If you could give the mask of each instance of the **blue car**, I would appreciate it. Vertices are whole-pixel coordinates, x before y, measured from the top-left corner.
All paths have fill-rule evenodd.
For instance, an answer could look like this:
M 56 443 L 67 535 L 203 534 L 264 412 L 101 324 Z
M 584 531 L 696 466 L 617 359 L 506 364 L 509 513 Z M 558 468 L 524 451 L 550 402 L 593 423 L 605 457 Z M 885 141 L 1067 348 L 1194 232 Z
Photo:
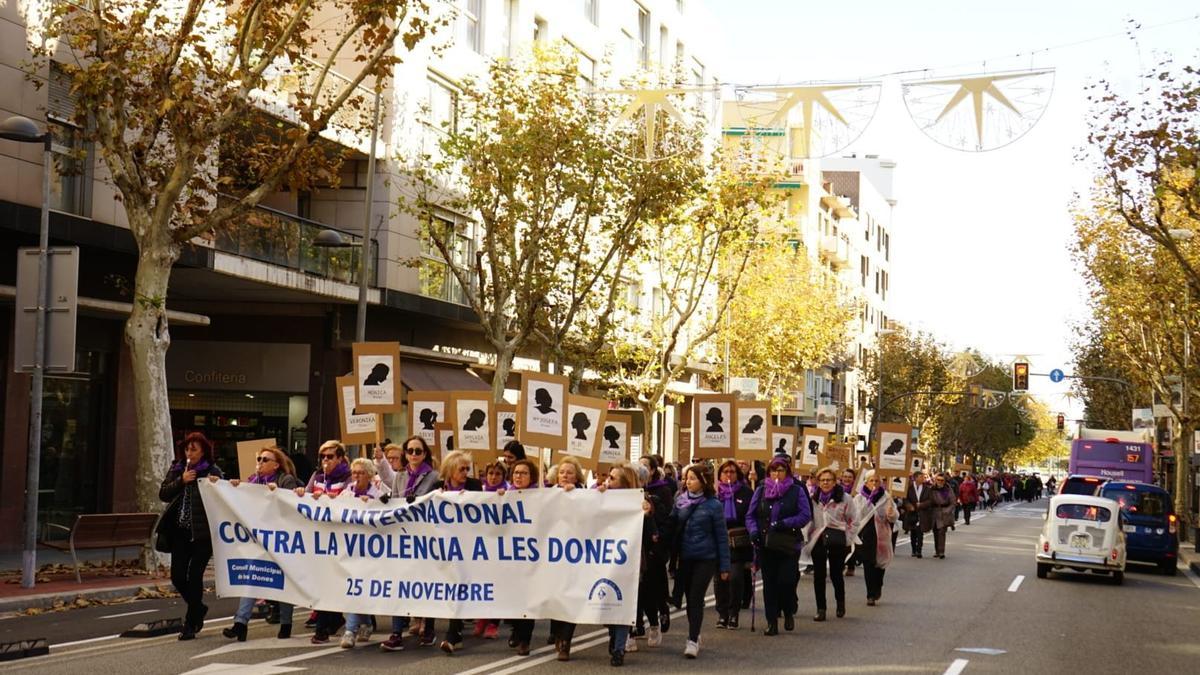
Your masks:
M 1178 522 L 1169 493 L 1160 487 L 1144 483 L 1123 481 L 1109 481 L 1101 487 L 1100 496 L 1116 501 L 1121 507 L 1124 529 L 1126 536 L 1128 560 L 1156 564 L 1164 574 L 1177 575 L 1178 553 Z

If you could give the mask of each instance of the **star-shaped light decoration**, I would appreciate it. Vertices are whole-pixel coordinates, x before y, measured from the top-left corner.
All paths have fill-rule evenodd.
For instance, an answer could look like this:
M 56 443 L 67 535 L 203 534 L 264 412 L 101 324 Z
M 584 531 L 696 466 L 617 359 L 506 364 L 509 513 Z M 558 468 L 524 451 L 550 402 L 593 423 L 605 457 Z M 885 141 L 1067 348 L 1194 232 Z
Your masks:
M 755 92 L 769 93 L 776 96 L 773 115 L 764 123 L 766 127 L 787 127 L 789 112 L 798 105 L 801 109 L 801 126 L 796 145 L 792 147 L 792 156 L 799 158 L 811 158 L 831 155 L 845 148 L 860 135 L 873 115 L 877 104 L 879 82 L 860 82 L 856 83 L 807 85 L 801 86 L 755 88 Z M 814 144 L 814 131 L 820 140 Z
M 670 96 L 710 91 L 704 88 L 668 88 L 664 89 L 633 89 L 609 90 L 601 93 L 630 96 L 634 98 L 621 114 L 620 119 L 624 121 L 631 120 L 640 110 L 644 110 L 644 132 L 646 159 L 654 159 L 654 142 L 657 136 L 657 113 L 660 109 L 673 119 L 683 123 L 683 116 L 669 98 Z
M 982 151 L 997 148 L 1015 140 L 1025 133 L 1037 122 L 1048 103 L 1050 89 L 1046 82 L 1052 82 L 1054 69 L 1034 70 L 904 82 L 902 90 L 911 115 L 923 132 L 939 142 L 956 149 Z M 970 106 L 963 105 L 970 98 Z

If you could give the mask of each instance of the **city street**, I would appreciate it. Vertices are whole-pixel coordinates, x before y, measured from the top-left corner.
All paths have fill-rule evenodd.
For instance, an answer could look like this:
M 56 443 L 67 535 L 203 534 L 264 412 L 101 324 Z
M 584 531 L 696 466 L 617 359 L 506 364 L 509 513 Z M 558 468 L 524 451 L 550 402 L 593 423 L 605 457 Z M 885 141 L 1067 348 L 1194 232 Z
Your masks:
M 1033 551 L 1046 500 L 1031 504 L 1009 505 L 979 515 L 949 534 L 946 560 L 933 559 L 931 538 L 920 561 L 909 556 L 907 537 L 901 536 L 879 606 L 867 608 L 861 572 L 847 579 L 848 616 L 818 624 L 812 622 L 811 576 L 801 578 L 801 611 L 795 632 L 764 640 L 760 598 L 758 632 L 751 633 L 749 616 L 743 612 L 740 631 L 716 630 L 714 613 L 707 615 L 699 660 L 682 658 L 686 619 L 677 611 L 662 647 L 628 654 L 626 668 L 659 672 L 732 671 L 842 673 L 879 672 L 949 673 L 966 672 L 1128 673 L 1133 658 L 1142 672 L 1185 672 L 1194 670 L 1199 655 L 1192 636 L 1200 620 L 1200 580 L 1185 568 L 1174 578 L 1131 564 L 1123 587 L 1101 576 L 1054 575 L 1045 580 L 1036 579 Z M 495 642 L 468 638 L 463 651 L 451 658 L 428 646 L 389 654 L 378 651 L 378 633 L 367 647 L 310 646 L 306 629 L 289 641 L 275 640 L 275 628 L 255 619 L 246 644 L 227 640 L 218 632 L 230 622 L 232 600 L 213 602 L 209 620 L 197 641 L 179 643 L 174 636 L 124 640 L 113 635 L 134 623 L 177 613 L 177 602 L 156 601 L 4 620 L 0 627 L 5 640 L 46 635 L 51 641 L 51 656 L 4 664 L 3 670 L 44 673 L 117 672 L 127 675 L 142 673 L 278 673 L 312 669 L 350 673 L 380 672 L 396 668 L 433 675 L 456 673 L 475 675 L 526 672 L 609 672 L 606 631 L 599 627 L 579 627 L 570 665 L 559 664 L 544 643 L 547 627 L 540 621 L 534 632 L 536 649 L 530 657 L 514 657 L 505 644 L 506 628 Z M 131 612 L 145 612 L 108 619 L 102 616 Z M 297 611 L 297 628 L 305 617 Z

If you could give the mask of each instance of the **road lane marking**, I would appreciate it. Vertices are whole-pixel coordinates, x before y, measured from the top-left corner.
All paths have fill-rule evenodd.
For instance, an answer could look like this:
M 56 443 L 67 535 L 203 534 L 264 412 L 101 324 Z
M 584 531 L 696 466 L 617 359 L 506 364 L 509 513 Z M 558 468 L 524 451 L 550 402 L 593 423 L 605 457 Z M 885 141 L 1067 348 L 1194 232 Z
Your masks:
M 970 653 L 975 653 L 992 656 L 1005 654 L 1006 650 L 994 648 L 978 647 L 976 648 L 956 648 L 955 651 Z
M 158 612 L 158 609 L 146 609 L 148 610 L 143 610 L 107 615 L 99 617 L 101 619 L 108 619 L 131 616 L 135 615 Z
M 120 638 L 120 634 L 109 635 L 49 645 L 50 650 L 62 649 L 68 647 L 88 644 Z M 205 631 L 218 629 L 215 624 L 233 619 L 233 616 L 223 617 L 210 619 L 206 619 L 206 626 Z M 133 638 L 139 640 L 145 640 L 149 638 Z
M 956 659 L 947 669 L 944 673 L 944 675 L 959 675 L 965 669 L 969 662 L 967 659 Z
M 1019 588 L 1025 577 L 1024 575 L 1017 575 L 1009 586 L 1007 590 L 1010 592 L 1016 592 Z
M 1190 566 L 1181 562 L 1177 566 L 1191 582 L 1200 589 L 1200 579 L 1190 568 Z

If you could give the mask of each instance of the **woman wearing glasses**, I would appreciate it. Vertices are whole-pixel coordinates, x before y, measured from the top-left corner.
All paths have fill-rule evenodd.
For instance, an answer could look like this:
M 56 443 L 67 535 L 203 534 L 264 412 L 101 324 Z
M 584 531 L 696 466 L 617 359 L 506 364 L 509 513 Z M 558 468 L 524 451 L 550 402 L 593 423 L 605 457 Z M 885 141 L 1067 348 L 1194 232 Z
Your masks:
M 461 451 L 452 451 L 444 457 L 440 473 L 441 479 L 434 488 L 453 492 L 462 491 L 482 491 L 482 485 L 479 480 L 470 476 L 471 462 L 469 453 Z M 450 619 L 445 636 L 440 645 L 441 650 L 450 655 L 461 649 L 463 640 L 462 632 L 464 623 L 462 619 Z M 433 632 L 433 619 L 427 619 L 427 630 Z
M 845 594 L 843 573 L 850 537 L 849 533 L 854 533 L 855 514 L 851 500 L 837 480 L 837 475 L 832 468 L 826 467 L 817 472 L 817 489 L 813 497 L 814 518 L 821 527 L 814 533 L 815 541 L 811 554 L 814 566 L 813 582 L 817 610 L 813 621 L 826 621 L 826 569 L 833 586 L 836 604 L 836 617 L 845 616 Z
M 359 499 L 365 502 L 380 498 L 384 493 L 380 486 L 375 483 L 376 471 L 374 462 L 366 458 L 356 458 L 350 465 L 350 480 L 338 499 Z M 369 641 L 373 630 L 372 617 L 366 614 L 352 613 L 346 616 L 346 628 L 340 642 L 340 647 L 344 649 L 353 648 L 357 642 Z
M 346 488 L 350 481 L 350 469 L 344 445 L 339 440 L 329 440 L 322 444 L 318 451 L 319 471 L 311 477 L 306 487 L 296 488 L 296 494 L 302 497 L 307 494 L 316 499 L 324 495 L 335 498 Z M 329 642 L 330 637 L 337 629 L 341 621 L 340 613 L 320 610 L 316 612 L 314 633 L 311 639 L 312 644 L 324 644 Z
M 744 517 L 744 525 L 756 547 L 756 563 L 763 575 L 763 595 L 767 625 L 764 636 L 778 635 L 778 620 L 781 612 L 784 618 L 784 630 L 794 630 L 794 617 L 798 610 L 798 599 L 796 593 L 799 551 L 804 547 L 800 532 L 812 519 L 810 502 L 803 485 L 792 478 L 789 458 L 785 455 L 773 458 L 767 468 L 767 476 L 755 492 Z
M 390 496 L 384 499 L 403 499 L 409 502 L 434 490 L 438 481 L 438 474 L 434 469 L 431 453 L 424 439 L 417 434 L 406 439 L 401 446 L 389 445 L 384 449 L 384 462 L 376 462 L 382 482 L 391 486 Z M 394 616 L 391 620 L 391 635 L 379 645 L 381 650 L 387 652 L 403 651 L 403 637 L 411 622 L 409 616 Z M 431 645 L 434 641 L 434 634 L 431 627 L 420 632 L 419 645 Z M 423 625 L 423 619 L 417 619 L 417 623 Z
M 742 605 L 743 573 L 747 564 L 754 556 L 745 522 L 753 494 L 738 463 L 727 459 L 718 469 L 717 497 L 721 501 L 727 528 L 730 532 L 731 581 L 717 580 L 714 586 L 718 615 L 717 628 L 736 630 L 739 626 L 739 613 Z
M 293 490 L 299 487 L 299 481 L 296 477 L 293 462 L 276 445 L 262 448 L 257 454 L 256 461 L 257 470 L 253 475 L 246 479 L 247 483 L 265 486 L 268 490 L 273 491 L 278 488 Z M 244 642 L 247 638 L 247 625 L 256 602 L 254 597 L 241 598 L 231 627 L 221 630 L 224 637 Z M 278 640 L 291 638 L 293 606 L 284 602 L 279 602 L 280 625 L 277 636 Z M 237 487 L 241 482 L 238 478 L 230 479 L 230 484 Z M 209 476 L 210 482 L 218 482 L 216 476 Z
M 868 470 L 865 475 L 864 482 L 860 492 L 862 518 L 859 522 L 865 521 L 860 533 L 861 545 L 856 548 L 856 554 L 863 566 L 867 595 L 867 604 L 873 607 L 880 598 L 885 570 L 893 558 L 893 549 L 891 540 L 893 527 L 898 517 L 898 512 L 892 498 L 874 470 Z
M 536 489 L 539 485 L 539 472 L 537 466 L 528 459 L 517 459 L 511 465 L 508 489 L 517 490 Z M 530 645 L 534 623 L 534 619 L 512 619 L 513 631 L 509 642 L 509 646 L 516 649 L 516 653 L 520 656 L 528 656 L 530 652 Z M 507 490 L 503 488 L 496 491 L 498 496 L 503 496 Z M 525 455 L 523 447 L 520 447 L 521 455 Z M 513 445 L 517 441 L 512 441 L 506 447 Z

